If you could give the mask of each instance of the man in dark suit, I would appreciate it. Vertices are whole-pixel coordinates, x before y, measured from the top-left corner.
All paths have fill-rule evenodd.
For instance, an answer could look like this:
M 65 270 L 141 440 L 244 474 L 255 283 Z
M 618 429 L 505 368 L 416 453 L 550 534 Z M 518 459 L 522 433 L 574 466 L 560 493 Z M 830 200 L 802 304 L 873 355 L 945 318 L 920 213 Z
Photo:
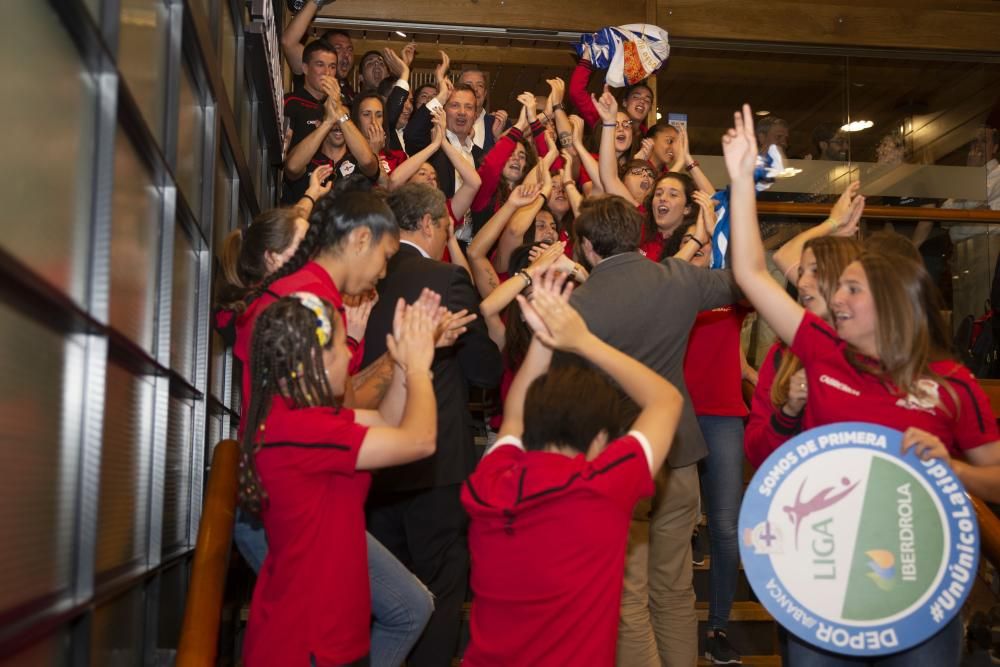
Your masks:
M 683 364 L 690 332 L 699 311 L 721 307 L 742 298 L 730 271 L 709 271 L 671 257 L 657 264 L 638 252 L 642 220 L 636 209 L 620 197 L 606 197 L 585 201 L 575 222 L 580 250 L 593 268 L 587 281 L 572 293 L 571 301 L 596 336 L 660 373 L 680 390 L 686 402 L 668 460 L 656 477 L 657 491 L 652 501 L 639 502 L 633 517 L 628 549 L 617 654 L 617 665 L 690 665 L 696 663 L 698 643 L 690 538 L 700 516 L 697 462 L 708 454 L 684 380 Z
M 446 77 L 441 83 L 438 96 L 430 100 L 423 106 L 413 111 L 404 131 L 404 138 L 407 154 L 413 155 L 431 144 L 432 110 L 444 108 L 446 116 L 446 139 L 462 152 L 478 167 L 484 153 L 471 139 L 476 118 L 477 101 L 475 91 L 470 87 L 461 83 L 454 87 Z M 449 199 L 459 188 L 456 182 L 456 170 L 444 152 L 439 150 L 427 161 L 435 168 L 439 187 Z
M 476 319 L 452 347 L 438 348 L 432 370 L 438 409 L 438 437 L 436 454 L 426 460 L 382 471 L 375 476 L 369 500 L 369 530 L 426 584 L 435 597 L 435 610 L 424 633 L 411 654 L 408 665 L 447 667 L 457 652 L 462 607 L 466 593 L 469 561 L 466 539 L 466 517 L 459 500 L 460 486 L 476 465 L 468 400 L 468 384 L 487 387 L 499 385 L 502 369 L 500 352 L 490 339 L 482 319 Z M 385 337 L 391 330 L 396 301 L 401 297 L 411 304 L 426 287 L 441 295 L 441 305 L 454 312 L 464 309 L 478 313 L 479 301 L 468 274 L 463 268 L 439 261 L 448 240 L 449 216 L 442 191 L 420 184 L 408 184 L 394 191 L 387 199 L 400 225 L 401 247 L 388 263 L 386 275 L 376 288 L 380 297 L 368 321 L 363 368 L 385 353 Z
M 485 108 L 487 92 L 486 75 L 484 71 L 474 68 L 463 70 L 459 78 L 459 83 L 469 85 L 475 92 L 477 101 L 476 116 L 474 123 L 475 130 L 473 138 L 473 142 L 487 154 L 496 142 L 497 137 L 494 132 L 494 124 L 506 128 L 507 114 L 503 109 L 490 114 Z

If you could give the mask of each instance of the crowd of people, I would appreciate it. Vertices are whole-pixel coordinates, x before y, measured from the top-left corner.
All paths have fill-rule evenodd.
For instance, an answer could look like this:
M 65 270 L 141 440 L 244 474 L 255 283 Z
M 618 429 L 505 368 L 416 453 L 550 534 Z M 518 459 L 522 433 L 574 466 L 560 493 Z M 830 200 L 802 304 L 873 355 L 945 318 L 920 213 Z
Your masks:
M 302 45 L 318 4 L 309 2 L 288 26 L 282 44 L 296 83 L 284 102 L 290 125 L 283 203 L 226 239 L 215 321 L 242 365 L 238 546 L 258 574 L 243 648 L 246 665 L 450 665 L 458 650 L 463 604 L 472 598 L 467 665 L 693 665 L 699 655 L 691 540 L 704 508 L 710 529 L 711 563 L 707 658 L 722 665 L 741 661 L 726 632 L 740 568 L 736 534 L 745 456 L 755 465 L 800 430 L 860 418 L 904 431 L 903 448 L 946 461 L 972 492 L 1000 500 L 1000 438 L 989 403 L 970 372 L 952 359 L 936 290 L 910 241 L 888 233 L 862 247 L 855 238 L 865 202 L 854 183 L 834 205 L 827 220 L 786 243 L 774 260 L 797 289 L 797 302 L 767 272 L 755 208 L 754 167 L 772 127 L 755 133 L 749 107 L 738 113 L 721 143 L 731 181 L 729 270 L 708 269 L 716 220 L 715 188 L 690 153 L 686 133 L 663 121 L 645 127 L 654 96 L 644 84 L 596 97 L 586 92 L 593 69 L 585 52 L 568 81 L 550 79 L 548 96 L 518 95 L 516 108 L 487 110 L 486 77 L 475 69 L 452 75 L 442 52 L 435 86 L 410 87 L 414 47 L 366 53 L 359 61 L 360 91 L 349 85 L 355 57 L 349 34 L 334 30 Z M 496 437 L 479 460 L 468 406 L 470 386 L 499 390 L 503 408 L 491 425 Z M 740 345 L 741 322 L 754 309 L 780 337 L 756 374 Z M 935 656 L 933 664 L 955 664 L 962 626 L 955 622 L 893 664 Z M 842 664 L 841 659 L 790 637 L 789 664 Z M 740 394 L 743 379 L 757 384 L 750 411 Z

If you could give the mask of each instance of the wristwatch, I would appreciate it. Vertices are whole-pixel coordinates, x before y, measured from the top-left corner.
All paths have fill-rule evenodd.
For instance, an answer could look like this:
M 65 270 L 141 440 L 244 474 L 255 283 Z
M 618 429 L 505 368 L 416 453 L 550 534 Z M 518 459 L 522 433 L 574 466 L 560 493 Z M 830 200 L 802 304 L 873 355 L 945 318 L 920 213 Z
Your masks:
M 338 119 L 338 123 L 342 125 L 343 124 L 351 120 L 350 114 L 346 113 L 339 118 Z

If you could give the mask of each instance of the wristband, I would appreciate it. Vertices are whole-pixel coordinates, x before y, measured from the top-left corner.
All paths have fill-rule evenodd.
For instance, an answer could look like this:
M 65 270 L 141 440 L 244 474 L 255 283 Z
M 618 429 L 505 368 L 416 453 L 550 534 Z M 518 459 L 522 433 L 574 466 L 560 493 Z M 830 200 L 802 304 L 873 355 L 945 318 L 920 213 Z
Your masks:
M 692 162 L 687 165 L 686 165 L 685 169 L 689 172 L 696 168 L 700 166 L 700 163 L 696 160 L 692 160 Z
M 602 126 L 605 127 L 616 127 L 617 125 L 617 123 L 610 123 L 602 122 Z
M 316 201 L 312 196 L 307 193 L 303 194 L 301 198 L 309 199 L 315 207 Z
M 832 232 L 836 232 L 839 228 L 839 224 L 835 219 L 831 218 L 829 218 L 827 222 L 829 222 L 831 226 L 832 230 Z
M 708 242 L 702 242 L 697 239 L 693 234 L 686 234 L 681 238 L 685 241 L 692 241 L 698 244 L 699 250 Z
M 564 110 L 562 103 L 552 104 L 552 109 L 553 113 L 559 110 Z
M 514 275 L 520 275 L 526 282 L 526 283 L 522 290 L 527 288 L 531 286 L 533 282 L 532 277 L 525 271 L 523 270 Z

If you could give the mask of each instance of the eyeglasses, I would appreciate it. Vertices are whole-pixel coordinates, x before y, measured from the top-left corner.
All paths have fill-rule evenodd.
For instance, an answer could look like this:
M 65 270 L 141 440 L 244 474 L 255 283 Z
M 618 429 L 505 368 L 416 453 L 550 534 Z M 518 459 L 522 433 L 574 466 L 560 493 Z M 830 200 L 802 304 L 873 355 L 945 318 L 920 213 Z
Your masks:
M 631 127 L 634 121 L 630 120 L 626 120 L 624 121 L 616 121 L 615 126 L 617 128 L 623 129 L 627 129 Z
M 638 168 L 633 168 L 628 171 L 628 175 L 639 177 L 647 176 L 652 179 L 656 176 L 651 170 L 645 169 L 636 167 Z

